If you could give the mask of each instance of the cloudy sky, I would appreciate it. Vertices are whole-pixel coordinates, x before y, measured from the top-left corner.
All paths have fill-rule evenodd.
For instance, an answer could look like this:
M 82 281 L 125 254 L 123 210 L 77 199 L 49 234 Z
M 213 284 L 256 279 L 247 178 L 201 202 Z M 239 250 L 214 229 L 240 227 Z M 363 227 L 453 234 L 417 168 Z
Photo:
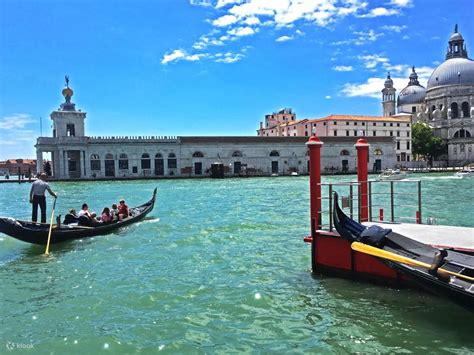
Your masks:
M 380 91 L 389 70 L 399 92 L 407 84 L 410 67 L 415 65 L 424 86 L 433 69 L 444 60 L 447 42 L 456 22 L 467 43 L 469 53 L 474 51 L 473 2 L 469 0 L 169 0 L 74 1 L 46 0 L 41 1 L 3 0 L 0 4 L 0 158 L 35 157 L 33 146 L 42 129 L 43 136 L 51 136 L 50 114 L 62 101 L 61 91 L 64 84 L 64 75 L 69 75 L 77 108 L 87 112 L 86 131 L 88 135 L 253 135 L 264 115 L 285 107 L 292 107 L 298 118 L 316 118 L 331 114 L 354 114 L 377 115 L 381 114 Z

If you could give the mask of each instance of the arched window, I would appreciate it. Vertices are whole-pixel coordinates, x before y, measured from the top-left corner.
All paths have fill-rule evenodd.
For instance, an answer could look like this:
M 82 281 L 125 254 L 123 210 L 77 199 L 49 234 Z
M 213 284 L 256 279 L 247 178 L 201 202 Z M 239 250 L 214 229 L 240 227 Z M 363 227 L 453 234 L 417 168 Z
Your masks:
M 459 116 L 458 104 L 455 102 L 454 101 L 451 105 L 451 118 L 458 118 Z
M 127 154 L 123 153 L 119 155 L 119 169 L 126 170 L 128 170 L 128 158 Z
M 241 151 L 235 151 L 232 153 L 232 157 L 241 157 L 243 156 Z
M 113 154 L 109 153 L 107 155 L 106 153 L 105 160 L 114 160 L 114 158 Z
M 274 150 L 272 152 L 271 150 L 270 156 L 273 157 L 279 157 L 280 155 L 278 151 Z
M 383 153 L 381 149 L 377 148 L 378 149 L 375 149 L 373 154 L 377 156 L 382 155 L 383 155 Z
M 467 138 L 471 137 L 471 135 L 469 131 L 463 129 L 459 129 L 454 135 L 454 138 Z
M 156 153 L 155 156 L 155 175 L 160 176 L 164 175 L 164 162 L 163 155 L 160 153 Z
M 141 169 L 149 169 L 151 168 L 151 164 L 150 155 L 147 153 L 143 153 L 141 159 Z
M 198 151 L 197 151 L 195 152 L 194 152 L 192 156 L 195 158 L 200 158 L 204 157 L 204 154 L 202 152 Z
M 177 164 L 176 155 L 173 153 L 169 153 L 168 158 L 167 164 L 169 169 L 173 169 L 177 168 Z
M 100 171 L 101 169 L 100 158 L 98 154 L 92 154 L 90 158 L 91 170 L 94 171 Z
M 467 102 L 463 102 L 461 105 L 462 117 L 466 118 L 469 117 L 470 117 L 470 115 L 469 111 L 470 111 L 469 107 L 469 103 Z
M 349 156 L 350 154 L 348 150 L 342 150 L 340 153 L 341 156 Z
M 155 158 L 155 159 L 162 158 L 163 158 L 162 154 L 160 153 L 156 153 Z

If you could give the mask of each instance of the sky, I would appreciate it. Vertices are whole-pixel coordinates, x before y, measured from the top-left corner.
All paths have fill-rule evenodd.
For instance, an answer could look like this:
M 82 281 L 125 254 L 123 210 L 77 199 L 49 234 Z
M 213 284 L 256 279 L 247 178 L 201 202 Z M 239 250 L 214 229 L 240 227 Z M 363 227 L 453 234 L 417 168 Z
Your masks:
M 77 109 L 87 112 L 86 135 L 94 136 L 139 135 L 254 135 L 265 115 L 283 108 L 292 108 L 299 119 L 323 117 L 330 114 L 380 115 L 382 111 L 380 97 L 386 75 L 390 72 L 398 93 L 407 85 L 411 66 L 416 66 L 423 87 L 435 67 L 444 61 L 447 43 L 456 23 L 467 44 L 468 53 L 474 53 L 474 1 L 468 0 L 147 0 L 68 0 L 0 0 L 0 160 L 10 158 L 36 158 L 34 146 L 37 136 L 52 136 L 50 115 L 64 100 L 61 94 L 65 75 L 69 76 Z

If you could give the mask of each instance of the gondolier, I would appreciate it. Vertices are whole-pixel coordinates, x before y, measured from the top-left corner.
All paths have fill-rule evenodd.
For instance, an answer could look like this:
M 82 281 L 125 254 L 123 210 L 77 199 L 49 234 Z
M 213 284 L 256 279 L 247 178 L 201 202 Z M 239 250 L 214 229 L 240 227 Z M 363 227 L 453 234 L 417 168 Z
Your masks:
M 30 203 L 32 203 L 32 221 L 35 222 L 37 221 L 38 204 L 41 210 L 41 223 L 46 223 L 46 204 L 45 191 L 47 190 L 50 194 L 56 198 L 57 194 L 51 190 L 48 183 L 46 182 L 47 176 L 45 173 L 41 173 L 38 179 L 34 182 L 32 184 L 30 192 Z

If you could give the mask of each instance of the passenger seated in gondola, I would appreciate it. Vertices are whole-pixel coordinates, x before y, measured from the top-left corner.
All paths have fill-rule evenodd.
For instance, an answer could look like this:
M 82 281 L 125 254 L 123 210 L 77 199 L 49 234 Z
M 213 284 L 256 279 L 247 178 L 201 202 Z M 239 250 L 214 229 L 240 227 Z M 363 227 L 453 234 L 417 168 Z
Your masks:
M 65 216 L 63 223 L 67 225 L 67 224 L 76 223 L 78 222 L 78 218 L 79 218 L 76 213 L 76 211 L 75 209 L 71 209 Z
M 105 207 L 102 212 L 101 215 L 100 221 L 103 223 L 108 223 L 112 222 L 112 217 L 110 211 L 111 210 L 107 207 Z
M 124 200 L 122 199 L 119 204 L 118 208 L 119 214 L 119 220 L 121 220 L 128 217 L 129 215 L 129 210 L 127 205 L 126 205 Z
M 112 208 L 111 208 L 110 212 L 112 219 L 112 221 L 115 221 L 119 219 L 119 211 L 117 205 L 118 204 L 114 204 L 116 203 L 112 204 Z
M 90 212 L 89 209 L 88 204 L 84 203 L 81 210 L 78 215 L 78 219 L 79 225 L 88 226 L 90 226 L 99 223 L 96 219 L 96 215 L 94 212 Z

